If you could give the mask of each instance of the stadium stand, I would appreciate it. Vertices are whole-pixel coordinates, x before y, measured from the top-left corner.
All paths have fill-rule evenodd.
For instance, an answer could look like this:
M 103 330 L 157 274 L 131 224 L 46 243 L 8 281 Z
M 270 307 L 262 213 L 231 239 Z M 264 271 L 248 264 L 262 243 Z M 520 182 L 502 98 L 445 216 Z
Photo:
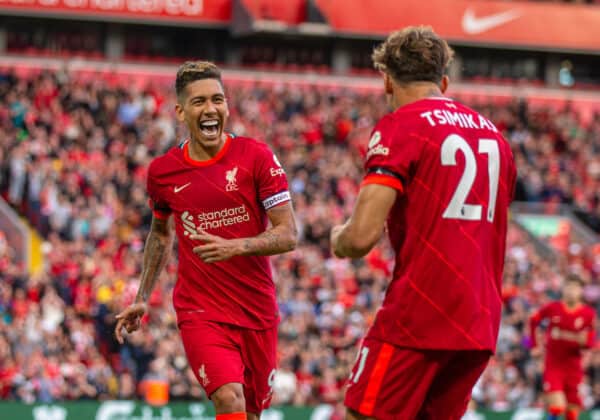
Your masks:
M 132 335 L 125 346 L 117 346 L 112 335 L 115 313 L 134 297 L 150 215 L 145 192 L 145 170 L 151 158 L 181 140 L 184 134 L 172 119 L 173 97 L 166 88 L 151 84 L 142 89 L 101 79 L 86 80 L 61 70 L 25 77 L 5 70 L 0 77 L 0 191 L 3 197 L 42 234 L 45 266 L 32 275 L 0 231 L 0 397 L 19 401 L 96 400 L 141 398 L 150 385 L 168 380 L 170 400 L 198 400 L 205 397 L 188 367 L 177 333 L 169 295 L 174 279 L 174 262 L 169 265 L 151 299 L 152 312 L 143 322 L 143 332 Z M 302 236 L 297 251 L 273 258 L 281 313 L 279 360 L 281 370 L 275 378 L 275 402 L 294 405 L 339 404 L 344 382 L 355 357 L 357 341 L 372 320 L 390 275 L 391 252 L 383 243 L 364 260 L 352 262 L 332 259 L 328 250 L 328 228 L 347 217 L 357 193 L 362 155 L 372 125 L 387 109 L 379 92 L 281 84 L 265 87 L 258 83 L 229 83 L 228 88 L 231 112 L 230 129 L 238 134 L 259 137 L 273 145 L 287 171 Z M 541 358 L 528 351 L 525 327 L 529 312 L 558 295 L 564 274 L 575 270 L 585 279 L 587 301 L 600 307 L 600 248 L 582 246 L 568 237 L 556 239 L 552 258 L 540 250 L 539 241 L 515 222 L 509 229 L 504 294 L 505 308 L 497 355 L 477 385 L 473 397 L 480 406 L 496 410 L 541 405 Z M 473 98 L 473 105 L 493 120 L 511 141 L 520 171 L 517 200 L 543 203 L 548 211 L 558 203 L 574 204 L 597 231 L 600 217 L 600 113 L 583 120 L 570 106 L 554 112 L 519 100 L 497 105 Z M 586 360 L 585 407 L 600 407 L 600 351 L 594 350 Z

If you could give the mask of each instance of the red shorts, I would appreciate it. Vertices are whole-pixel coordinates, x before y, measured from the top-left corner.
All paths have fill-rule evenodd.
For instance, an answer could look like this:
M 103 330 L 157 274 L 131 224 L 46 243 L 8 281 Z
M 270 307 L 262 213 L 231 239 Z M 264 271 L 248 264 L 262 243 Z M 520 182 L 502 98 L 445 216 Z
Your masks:
M 357 361 L 350 376 L 345 401 L 347 407 L 365 416 L 373 417 L 379 420 L 396 419 L 461 419 L 467 407 L 473 387 L 485 368 L 491 355 L 489 351 L 466 351 L 424 350 L 399 347 L 367 337 L 362 344 Z
M 244 385 L 244 393 L 246 404 L 246 411 L 258 414 L 264 409 L 269 407 L 272 394 L 272 385 L 276 368 L 277 326 L 266 330 L 256 330 L 241 328 L 227 324 L 200 320 L 180 319 L 178 325 L 189 364 L 198 380 L 209 397 L 220 387 L 229 383 L 240 383 Z
M 568 404 L 581 406 L 581 400 L 579 394 L 579 386 L 583 379 L 583 373 L 580 367 L 576 367 L 570 368 L 566 366 L 555 367 L 546 365 L 544 370 L 543 383 L 544 392 L 548 393 L 562 391 L 565 395 Z

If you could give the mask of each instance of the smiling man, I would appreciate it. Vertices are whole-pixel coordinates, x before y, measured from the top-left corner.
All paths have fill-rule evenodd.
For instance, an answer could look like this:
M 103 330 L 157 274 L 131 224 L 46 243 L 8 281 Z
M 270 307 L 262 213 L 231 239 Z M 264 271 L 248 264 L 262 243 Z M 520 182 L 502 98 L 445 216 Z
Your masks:
M 140 287 L 134 303 L 119 314 L 115 334 L 119 342 L 123 342 L 122 329 L 132 332 L 139 328 L 141 318 L 147 311 L 147 301 L 169 256 L 175 231 L 178 238 L 178 278 L 172 296 L 182 339 L 191 368 L 215 406 L 218 420 L 258 419 L 262 410 L 269 406 L 276 363 L 276 348 L 278 311 L 268 256 L 292 250 L 296 244 L 296 227 L 285 173 L 276 157 L 265 144 L 249 138 L 235 136 L 224 131 L 229 113 L 219 68 L 210 62 L 186 62 L 179 69 L 176 80 L 177 116 L 189 128 L 190 138 L 153 161 L 149 166 L 147 186 L 153 213 L 152 225 L 145 247 Z

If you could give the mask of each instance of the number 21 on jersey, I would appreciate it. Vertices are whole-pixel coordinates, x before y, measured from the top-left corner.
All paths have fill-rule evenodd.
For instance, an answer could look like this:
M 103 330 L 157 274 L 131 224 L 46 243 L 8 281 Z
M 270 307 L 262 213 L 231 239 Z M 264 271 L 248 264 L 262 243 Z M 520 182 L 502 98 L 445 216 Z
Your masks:
M 443 141 L 441 149 L 441 163 L 445 166 L 456 166 L 456 156 L 459 151 L 464 155 L 465 161 L 464 171 L 453 195 L 442 217 L 448 219 L 457 219 L 475 221 L 482 220 L 482 206 L 465 203 L 468 195 L 478 174 L 477 161 L 473 150 L 466 140 L 458 134 L 451 134 Z M 488 166 L 487 170 L 489 182 L 489 193 L 486 218 L 489 222 L 493 222 L 498 188 L 500 165 L 500 155 L 497 141 L 493 139 L 479 139 L 478 146 L 478 153 L 488 155 Z

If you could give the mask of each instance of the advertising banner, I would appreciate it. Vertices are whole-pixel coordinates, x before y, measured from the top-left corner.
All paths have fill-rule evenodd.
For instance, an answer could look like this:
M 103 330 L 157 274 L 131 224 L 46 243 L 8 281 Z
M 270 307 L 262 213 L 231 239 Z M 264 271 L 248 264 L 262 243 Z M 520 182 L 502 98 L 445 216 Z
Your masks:
M 430 25 L 441 35 L 452 41 L 475 44 L 516 45 L 527 47 L 574 50 L 600 52 L 600 7 L 557 3 L 515 1 L 447 0 L 429 0 L 425 2 L 418 0 L 393 1 L 345 0 L 343 7 L 339 7 L 339 0 L 316 0 L 316 4 L 334 31 L 347 34 L 364 35 L 378 34 L 384 36 L 390 32 L 411 25 Z
M 1 418 L 9 420 L 140 420 L 211 420 L 215 418 L 214 410 L 211 403 L 176 402 L 162 407 L 153 407 L 139 402 L 123 400 L 122 401 L 88 402 L 70 402 L 46 404 L 35 404 L 31 405 L 15 402 L 0 402 Z M 264 411 L 261 416 L 261 420 L 329 420 L 333 412 L 333 406 L 323 404 L 315 407 L 277 407 Z M 470 412 L 466 413 L 462 420 L 542 420 L 546 417 L 544 410 L 539 408 L 526 408 L 513 411 L 494 412 L 490 411 Z M 581 412 L 579 420 L 600 420 L 600 411 Z
M 82 16 L 109 19 L 118 19 L 134 22 L 138 20 L 161 21 L 182 21 L 221 25 L 228 25 L 231 17 L 231 0 L 0 0 L 0 12 L 8 12 L 14 14 L 48 16 L 46 15 L 64 16 Z

